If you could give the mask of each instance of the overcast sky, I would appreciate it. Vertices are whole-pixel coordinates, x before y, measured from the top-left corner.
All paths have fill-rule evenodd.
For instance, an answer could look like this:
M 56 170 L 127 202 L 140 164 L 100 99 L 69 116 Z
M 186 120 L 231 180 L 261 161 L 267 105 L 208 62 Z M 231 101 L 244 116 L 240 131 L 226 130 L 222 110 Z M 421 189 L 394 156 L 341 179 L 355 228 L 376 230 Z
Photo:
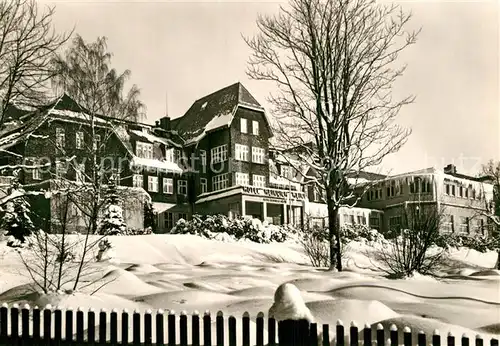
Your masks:
M 499 2 L 493 1 L 414 1 L 400 2 L 404 8 L 413 12 L 412 27 L 423 27 L 417 44 L 410 47 L 400 60 L 409 64 L 405 75 L 398 84 L 395 91 L 397 95 L 413 94 L 417 96 L 416 103 L 401 111 L 400 123 L 411 127 L 414 132 L 402 150 L 384 161 L 383 172 L 400 173 L 435 165 L 439 167 L 454 161 L 460 172 L 475 174 L 480 169 L 479 164 L 489 159 L 500 157 L 499 70 Z M 86 40 L 94 40 L 98 36 L 107 36 L 109 49 L 114 54 L 113 66 L 120 70 L 129 68 L 132 72 L 132 81 L 142 89 L 142 99 L 148 107 L 148 122 L 152 123 L 166 113 L 166 93 L 168 97 L 168 112 L 171 117 L 181 116 L 196 99 L 238 81 L 242 82 L 266 109 L 266 98 L 274 86 L 265 82 L 249 80 L 245 73 L 249 50 L 240 35 L 252 35 L 256 29 L 255 21 L 258 13 L 272 13 L 278 10 L 280 2 L 252 1 L 211 2 L 137 1 L 104 1 L 38 1 L 56 6 L 54 25 L 59 32 L 74 29 Z

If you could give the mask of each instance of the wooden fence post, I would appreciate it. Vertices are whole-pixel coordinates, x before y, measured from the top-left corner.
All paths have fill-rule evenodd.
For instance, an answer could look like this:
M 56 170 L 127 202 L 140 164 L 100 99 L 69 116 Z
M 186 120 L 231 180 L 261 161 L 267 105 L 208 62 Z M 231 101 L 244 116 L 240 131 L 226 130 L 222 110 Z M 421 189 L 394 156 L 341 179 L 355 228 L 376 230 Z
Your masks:
M 379 323 L 377 326 L 376 336 L 377 346 L 385 346 L 385 334 L 383 325 Z
M 192 318 L 192 346 L 200 346 L 200 321 L 199 312 L 195 310 L 193 313 Z
M 11 333 L 11 339 L 13 342 L 17 342 L 19 337 L 19 305 L 17 304 L 13 304 L 10 310 L 11 330 L 10 335 Z
M 95 312 L 93 308 L 91 306 L 88 311 L 88 318 L 87 325 L 88 323 L 87 330 L 87 335 L 88 343 L 92 345 L 93 344 L 95 344 L 96 340 L 95 332 L 96 326 Z
M 350 346 L 358 346 L 359 344 L 359 331 L 355 321 L 352 321 L 350 327 L 350 331 L 349 335 L 350 341 Z
M 228 326 L 229 342 L 229 346 L 237 346 L 237 328 L 236 319 L 234 316 L 230 316 L 228 320 Z
M 462 336 L 462 341 L 461 339 L 462 345 L 463 346 L 469 346 L 469 340 L 468 336 L 464 333 Z
M 118 310 L 115 308 L 113 308 L 110 315 L 110 342 L 113 346 L 118 344 Z
M 224 346 L 224 318 L 223 313 L 222 311 L 218 311 L 216 317 L 216 346 Z
M 28 345 L 31 336 L 30 329 L 30 306 L 27 304 L 25 304 L 21 312 L 22 334 L 22 336 L 23 344 Z
M 54 340 L 56 344 L 57 345 L 61 345 L 60 344 L 62 340 L 62 308 L 57 306 L 54 312 Z
M 169 310 L 167 319 L 168 329 L 168 345 L 171 346 L 176 346 L 176 318 L 175 311 L 173 310 Z
M 132 332 L 133 340 L 133 344 L 136 345 L 140 345 L 141 343 L 141 315 L 139 310 L 135 309 L 132 316 L 132 326 L 133 334 Z
M 149 309 L 145 312 L 144 317 L 144 344 L 147 346 L 151 346 L 152 344 L 152 310 Z
M 398 330 L 396 325 L 394 324 L 393 323 L 390 327 L 390 340 L 391 346 L 398 346 Z
M 257 316 L 256 323 L 256 345 L 259 346 L 264 346 L 264 314 L 260 311 Z
M 187 312 L 183 310 L 182 312 L 181 310 L 180 321 L 180 346 L 188 346 L 188 325 Z
M 363 334 L 363 346 L 371 346 L 372 344 L 372 334 L 371 325 L 367 323 L 364 325 Z
M 455 346 L 455 338 L 451 332 L 448 332 L 447 339 L 447 346 Z
M 121 344 L 126 345 L 128 344 L 129 340 L 129 314 L 127 309 L 122 310 L 121 330 Z
M 164 338 L 165 333 L 164 322 L 164 310 L 162 309 L 158 309 L 156 315 L 156 345 L 159 346 L 164 346 L 165 340 L 165 336 Z
M 206 310 L 204 314 L 203 319 L 203 338 L 204 346 L 210 346 L 212 345 L 211 334 L 211 320 L 210 311 Z
M 242 317 L 242 346 L 250 346 L 250 317 L 248 312 L 244 312 L 243 316 Z
M 412 346 L 412 338 L 411 329 L 408 327 L 404 327 L 403 332 L 403 342 L 404 346 Z
M 7 344 L 8 338 L 8 305 L 5 303 L 3 303 L 0 309 L 0 342 Z
M 102 308 L 100 312 L 99 313 L 99 334 L 98 339 L 100 344 L 106 343 L 107 341 L 107 312 L 105 308 Z
M 337 320 L 336 327 L 336 342 L 337 346 L 344 346 L 345 344 L 345 332 L 344 328 L 343 323 L 341 320 Z
M 417 345 L 420 346 L 427 346 L 426 343 L 426 335 L 423 331 L 419 331 L 417 337 Z
M 435 329 L 433 333 L 432 340 L 432 345 L 435 346 L 441 346 L 441 338 L 440 333 L 438 329 Z
M 329 329 L 329 325 L 327 324 L 323 324 L 322 330 L 322 334 L 323 342 L 322 341 L 323 346 L 330 346 L 330 340 Z
M 268 319 L 268 345 L 271 346 L 276 346 L 276 321 L 274 318 L 270 317 Z

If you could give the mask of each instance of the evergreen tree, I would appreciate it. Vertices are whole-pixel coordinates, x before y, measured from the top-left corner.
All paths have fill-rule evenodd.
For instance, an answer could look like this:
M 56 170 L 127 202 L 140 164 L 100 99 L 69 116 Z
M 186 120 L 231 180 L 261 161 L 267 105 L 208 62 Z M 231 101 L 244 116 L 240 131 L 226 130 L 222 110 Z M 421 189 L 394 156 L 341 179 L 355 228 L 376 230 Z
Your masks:
M 105 206 L 105 210 L 99 233 L 103 235 L 112 235 L 125 234 L 127 228 L 123 216 L 123 210 L 121 206 L 121 201 L 117 189 L 115 182 L 111 182 L 108 186 L 106 197 Z
M 24 193 L 23 189 L 20 185 L 17 180 L 15 180 L 9 192 L 10 196 L 19 196 L 14 198 L 6 204 L 5 214 L 2 221 L 3 227 L 7 232 L 7 236 L 12 236 L 23 244 L 27 237 L 34 231 L 35 227 L 30 217 L 31 212 L 30 209 L 30 205 Z

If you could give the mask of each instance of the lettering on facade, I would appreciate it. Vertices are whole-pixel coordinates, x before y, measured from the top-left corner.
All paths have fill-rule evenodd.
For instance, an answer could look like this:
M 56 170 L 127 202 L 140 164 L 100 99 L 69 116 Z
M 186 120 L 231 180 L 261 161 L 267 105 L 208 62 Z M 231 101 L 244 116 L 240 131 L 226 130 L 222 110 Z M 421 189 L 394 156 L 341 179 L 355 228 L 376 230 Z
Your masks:
M 288 196 L 291 195 L 292 200 L 300 200 L 304 199 L 304 194 L 301 192 L 293 191 L 289 191 L 273 189 L 264 188 L 249 186 L 243 186 L 243 192 L 254 195 L 258 195 L 262 196 L 279 198 L 284 199 L 288 199 Z

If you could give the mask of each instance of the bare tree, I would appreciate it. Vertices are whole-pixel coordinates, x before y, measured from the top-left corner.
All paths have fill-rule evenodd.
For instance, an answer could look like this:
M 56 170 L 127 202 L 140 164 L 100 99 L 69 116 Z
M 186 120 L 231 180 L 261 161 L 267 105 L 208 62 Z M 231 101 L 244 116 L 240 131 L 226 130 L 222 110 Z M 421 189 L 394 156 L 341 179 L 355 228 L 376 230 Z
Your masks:
M 349 186 L 346 176 L 379 164 L 384 157 L 399 150 L 405 142 L 411 131 L 395 124 L 395 120 L 402 107 L 413 102 L 415 97 L 409 96 L 399 100 L 394 99 L 391 92 L 395 81 L 404 74 L 405 68 L 396 66 L 399 53 L 416 42 L 417 32 L 409 32 L 405 29 L 411 17 L 398 6 L 378 4 L 375 0 L 291 0 L 290 6 L 281 8 L 280 13 L 274 16 L 260 16 L 257 21 L 260 34 L 245 40 L 253 52 L 249 62 L 248 74 L 252 79 L 275 82 L 278 91 L 268 99 L 273 106 L 276 117 L 276 136 L 284 146 L 297 148 L 301 161 L 306 161 L 317 173 L 317 178 L 312 181 L 326 193 L 328 209 L 330 248 L 330 267 L 342 270 L 341 255 L 339 250 L 340 236 L 338 221 L 338 211 L 341 206 L 355 204 L 353 191 Z
M 495 266 L 495 268 L 500 270 L 500 162 L 495 162 L 491 159 L 487 164 L 483 166 L 483 174 L 489 178 L 491 183 L 493 186 L 491 205 L 487 205 L 485 210 L 480 214 L 487 217 L 490 222 L 490 242 L 489 247 L 497 249 L 497 260 Z
M 412 275 L 417 272 L 421 274 L 433 274 L 436 269 L 441 265 L 444 258 L 445 250 L 434 245 L 439 242 L 441 236 L 440 233 L 442 223 L 444 216 L 444 209 L 433 204 L 421 203 L 417 201 L 411 201 L 399 209 L 399 216 L 400 220 L 399 224 L 393 225 L 389 232 L 394 236 L 386 245 L 375 252 L 375 259 L 383 265 L 378 268 L 386 273 L 391 277 L 396 278 L 407 277 Z
M 30 104 L 39 104 L 44 98 L 49 86 L 47 82 L 54 75 L 50 63 L 55 53 L 69 38 L 71 34 L 58 34 L 53 30 L 52 21 L 54 13 L 54 8 L 48 8 L 43 12 L 39 11 L 39 7 L 35 0 L 8 0 L 0 2 L 0 129 L 4 123 L 7 109 L 12 102 L 26 102 Z

